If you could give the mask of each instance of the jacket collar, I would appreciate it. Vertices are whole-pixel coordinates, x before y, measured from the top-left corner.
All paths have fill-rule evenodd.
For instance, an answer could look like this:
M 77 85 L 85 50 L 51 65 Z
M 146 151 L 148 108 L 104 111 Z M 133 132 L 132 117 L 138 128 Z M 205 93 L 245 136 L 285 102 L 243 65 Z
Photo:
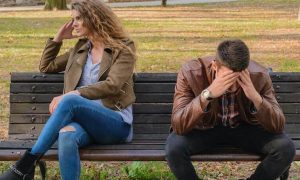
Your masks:
M 100 69 L 98 79 L 100 79 L 103 75 L 109 68 L 112 64 L 114 58 L 115 59 L 119 52 L 119 50 L 115 50 L 112 48 L 108 46 L 105 46 L 104 49 L 103 55 L 102 57 Z M 79 48 L 76 53 L 76 54 L 80 55 L 80 58 L 77 58 L 77 63 L 81 65 L 83 70 L 83 68 L 87 59 L 87 55 L 91 47 L 91 45 L 90 41 L 86 38 L 84 39 L 80 39 L 78 43 L 81 43 L 79 44 Z
M 209 83 L 210 84 L 211 84 L 215 75 L 215 71 L 212 68 L 212 61 L 216 59 L 215 58 L 214 56 L 207 56 L 205 57 L 199 58 L 200 62 L 202 62 L 202 65 L 204 65 L 205 73 L 207 75 L 207 79 Z

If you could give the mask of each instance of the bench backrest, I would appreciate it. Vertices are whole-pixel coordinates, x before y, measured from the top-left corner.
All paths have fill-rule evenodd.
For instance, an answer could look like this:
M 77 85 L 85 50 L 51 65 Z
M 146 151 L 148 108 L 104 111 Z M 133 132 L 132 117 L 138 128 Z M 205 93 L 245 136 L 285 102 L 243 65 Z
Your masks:
M 49 117 L 48 109 L 49 103 L 53 97 L 61 94 L 63 89 L 63 74 L 20 73 L 12 73 L 11 77 L 10 96 L 10 106 L 9 139 L 24 139 L 22 140 L 36 139 L 45 123 Z M 165 140 L 169 132 L 170 122 L 170 117 L 172 109 L 173 93 L 177 75 L 176 73 L 139 73 L 135 75 L 135 90 L 137 98 L 136 102 L 133 107 L 134 109 L 134 141 L 151 141 L 152 143 L 156 141 L 160 142 Z M 281 72 L 275 73 L 270 73 L 276 93 L 276 97 L 282 108 L 287 120 L 285 130 L 294 141 L 296 145 L 300 150 L 300 73 L 287 73 Z

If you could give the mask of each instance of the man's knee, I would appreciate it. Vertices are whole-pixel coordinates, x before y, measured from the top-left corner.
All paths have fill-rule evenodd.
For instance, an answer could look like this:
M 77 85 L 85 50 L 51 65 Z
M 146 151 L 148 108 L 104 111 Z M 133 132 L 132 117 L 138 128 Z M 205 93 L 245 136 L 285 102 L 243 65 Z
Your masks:
M 273 157 L 277 159 L 282 159 L 286 161 L 291 162 L 294 158 L 296 149 L 295 151 L 295 148 L 294 143 L 289 138 L 285 137 L 285 138 L 278 139 L 273 142 L 272 141 L 271 147 L 272 145 L 272 151 L 270 152 Z
M 166 145 L 165 150 L 167 158 L 171 157 L 175 157 L 179 155 L 183 155 L 187 153 L 187 145 L 185 141 L 183 136 L 176 135 L 175 133 L 171 133 L 168 137 L 166 141 Z

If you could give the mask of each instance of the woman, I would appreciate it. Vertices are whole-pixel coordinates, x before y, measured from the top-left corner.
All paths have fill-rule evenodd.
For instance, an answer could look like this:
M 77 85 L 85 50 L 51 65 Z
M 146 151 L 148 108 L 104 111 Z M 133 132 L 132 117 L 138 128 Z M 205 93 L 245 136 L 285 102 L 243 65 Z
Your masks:
M 67 180 L 79 179 L 80 175 L 80 158 L 78 149 L 92 143 L 101 144 L 113 144 L 131 141 L 132 135 L 132 104 L 135 100 L 132 77 L 136 59 L 135 52 L 135 48 L 133 42 L 129 39 L 117 17 L 108 6 L 99 0 L 80 0 L 72 3 L 71 8 L 72 20 L 63 25 L 53 39 L 49 39 L 47 43 L 41 59 L 40 67 L 40 71 L 46 73 L 54 73 L 65 71 L 64 80 L 64 94 L 53 99 L 49 106 L 49 110 L 51 115 L 34 146 L 24 154 L 24 156 L 10 169 L 3 174 L 0 179 L 33 179 L 35 165 L 57 139 L 58 141 L 58 149 L 59 161 L 62 179 Z M 81 37 L 73 48 L 65 54 L 58 56 L 59 51 L 63 40 L 75 38 Z

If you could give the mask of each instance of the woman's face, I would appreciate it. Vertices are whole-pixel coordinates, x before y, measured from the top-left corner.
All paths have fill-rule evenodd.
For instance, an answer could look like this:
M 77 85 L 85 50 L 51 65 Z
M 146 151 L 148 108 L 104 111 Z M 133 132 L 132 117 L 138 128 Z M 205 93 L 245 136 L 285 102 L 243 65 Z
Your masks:
M 86 27 L 83 24 L 83 19 L 80 14 L 77 10 L 71 10 L 71 14 L 73 21 L 72 27 L 74 28 L 74 34 L 75 32 L 76 36 L 82 37 L 80 36 L 86 36 L 88 35 L 88 31 Z

